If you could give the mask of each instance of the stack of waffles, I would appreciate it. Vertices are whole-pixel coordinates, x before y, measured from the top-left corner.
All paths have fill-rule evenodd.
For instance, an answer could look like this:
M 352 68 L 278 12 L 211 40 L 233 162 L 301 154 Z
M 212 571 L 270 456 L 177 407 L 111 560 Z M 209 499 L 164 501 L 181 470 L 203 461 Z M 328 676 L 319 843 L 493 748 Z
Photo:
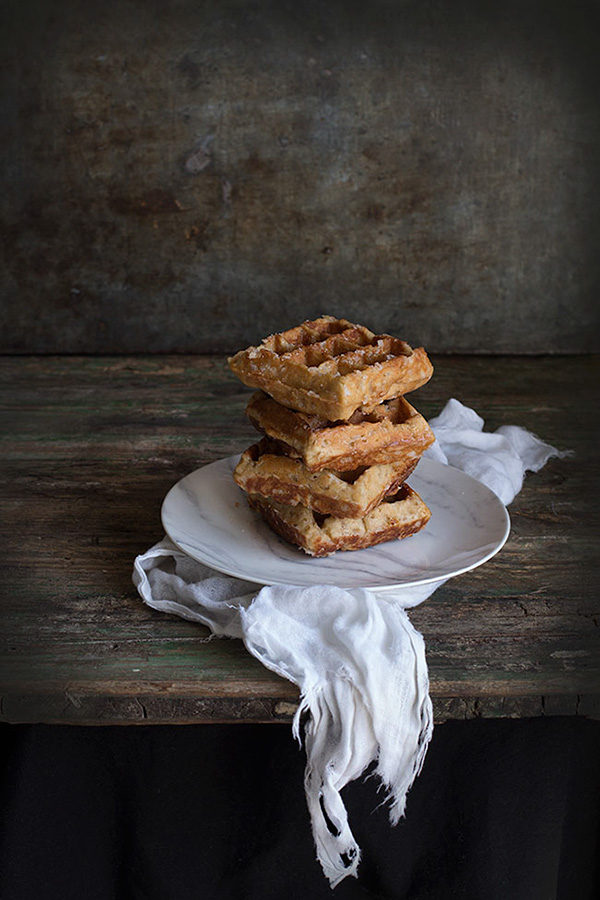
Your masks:
M 405 481 L 434 437 L 424 418 L 403 397 L 429 380 L 434 370 L 423 348 L 413 350 L 407 343 L 388 335 L 376 335 L 364 327 L 328 315 L 264 339 L 260 345 L 243 350 L 228 360 L 231 368 L 244 384 L 260 390 L 251 397 L 246 412 L 253 425 L 266 436 L 243 453 L 233 475 L 236 482 L 247 494 L 250 505 L 257 510 L 276 533 L 313 556 L 326 556 L 338 550 L 353 550 L 414 534 L 427 523 L 431 511 Z

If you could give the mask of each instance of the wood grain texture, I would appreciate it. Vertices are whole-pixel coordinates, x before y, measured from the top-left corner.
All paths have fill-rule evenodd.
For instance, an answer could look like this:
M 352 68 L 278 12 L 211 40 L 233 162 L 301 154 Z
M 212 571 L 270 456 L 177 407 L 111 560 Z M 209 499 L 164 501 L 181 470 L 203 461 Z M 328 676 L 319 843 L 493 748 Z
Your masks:
M 159 514 L 162 498 L 173 483 L 199 465 L 244 449 L 256 436 L 242 414 L 249 393 L 228 371 L 222 357 L 52 358 L 0 358 L 2 459 L 0 536 L 2 543 L 2 634 L 0 652 L 1 719 L 7 721 L 81 722 L 90 724 L 213 721 L 279 721 L 291 718 L 298 689 L 264 669 L 236 640 L 208 640 L 207 629 L 144 607 L 131 584 L 132 558 L 162 537 Z M 529 428 L 554 445 L 574 450 L 573 458 L 551 461 L 540 473 L 527 475 L 524 488 L 511 507 L 512 533 L 502 552 L 485 566 L 450 581 L 410 616 L 425 636 L 436 719 L 497 715 L 540 715 L 553 713 L 597 715 L 600 692 L 599 656 L 600 606 L 597 587 L 598 487 L 597 387 L 600 368 L 597 358 L 522 358 L 438 357 L 434 379 L 410 399 L 427 417 L 437 413 L 450 396 L 457 396 L 484 416 L 488 428 L 515 423 Z

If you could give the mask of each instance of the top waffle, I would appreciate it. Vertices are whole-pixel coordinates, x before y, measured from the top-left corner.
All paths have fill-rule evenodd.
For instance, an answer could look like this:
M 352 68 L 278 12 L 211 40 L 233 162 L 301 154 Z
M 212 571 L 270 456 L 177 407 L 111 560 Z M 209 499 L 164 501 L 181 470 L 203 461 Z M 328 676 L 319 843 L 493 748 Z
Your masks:
M 376 335 L 363 326 L 329 316 L 324 316 L 286 331 L 266 337 L 260 345 L 239 352 L 229 359 L 230 368 L 246 385 L 261 388 L 285 406 L 332 421 L 347 421 L 359 407 L 367 413 L 384 401 L 407 393 L 426 383 L 432 375 L 433 368 L 423 348 L 414 350 L 405 342 L 388 335 Z

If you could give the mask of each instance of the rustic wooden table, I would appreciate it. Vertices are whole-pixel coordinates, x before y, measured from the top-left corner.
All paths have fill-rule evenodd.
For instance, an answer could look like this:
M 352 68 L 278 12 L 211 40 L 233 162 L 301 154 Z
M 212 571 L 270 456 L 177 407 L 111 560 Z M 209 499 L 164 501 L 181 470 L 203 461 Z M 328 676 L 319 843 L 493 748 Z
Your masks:
M 2 721 L 98 724 L 281 721 L 291 718 L 297 697 L 297 688 L 264 669 L 236 640 L 209 640 L 207 629 L 145 608 L 131 584 L 132 558 L 162 537 L 159 514 L 162 498 L 174 482 L 198 466 L 245 448 L 255 435 L 242 413 L 249 392 L 229 374 L 222 357 L 119 357 L 115 358 L 1 358 L 2 390 L 2 633 L 0 653 L 1 717 Z M 484 416 L 488 429 L 511 423 L 526 426 L 556 446 L 575 450 L 574 458 L 551 461 L 540 473 L 528 475 L 523 490 L 511 506 L 512 534 L 502 552 L 483 567 L 454 579 L 409 615 L 425 636 L 436 719 L 561 714 L 598 715 L 600 691 L 599 641 L 600 605 L 597 589 L 598 501 L 597 358 L 437 357 L 434 380 L 412 398 L 427 417 L 437 413 L 450 396 L 457 396 Z

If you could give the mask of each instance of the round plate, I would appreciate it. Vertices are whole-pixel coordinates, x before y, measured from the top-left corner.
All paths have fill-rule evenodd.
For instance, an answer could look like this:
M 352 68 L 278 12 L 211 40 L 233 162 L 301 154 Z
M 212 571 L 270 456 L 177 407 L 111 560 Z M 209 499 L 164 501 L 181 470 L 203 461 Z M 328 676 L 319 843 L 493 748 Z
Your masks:
M 239 456 L 231 456 L 196 470 L 177 483 L 166 496 L 162 508 L 162 521 L 167 534 L 178 547 L 193 558 L 221 572 L 260 584 L 289 584 L 299 586 L 329 584 L 344 588 L 359 587 L 381 591 L 438 581 L 473 569 L 491 558 L 505 544 L 511 523 L 506 509 L 497 496 L 483 484 L 455 468 L 422 458 L 409 482 L 431 509 L 431 519 L 422 531 L 404 540 L 394 540 L 357 551 L 339 551 L 329 557 L 313 558 L 279 538 L 248 505 L 244 494 L 231 477 Z

